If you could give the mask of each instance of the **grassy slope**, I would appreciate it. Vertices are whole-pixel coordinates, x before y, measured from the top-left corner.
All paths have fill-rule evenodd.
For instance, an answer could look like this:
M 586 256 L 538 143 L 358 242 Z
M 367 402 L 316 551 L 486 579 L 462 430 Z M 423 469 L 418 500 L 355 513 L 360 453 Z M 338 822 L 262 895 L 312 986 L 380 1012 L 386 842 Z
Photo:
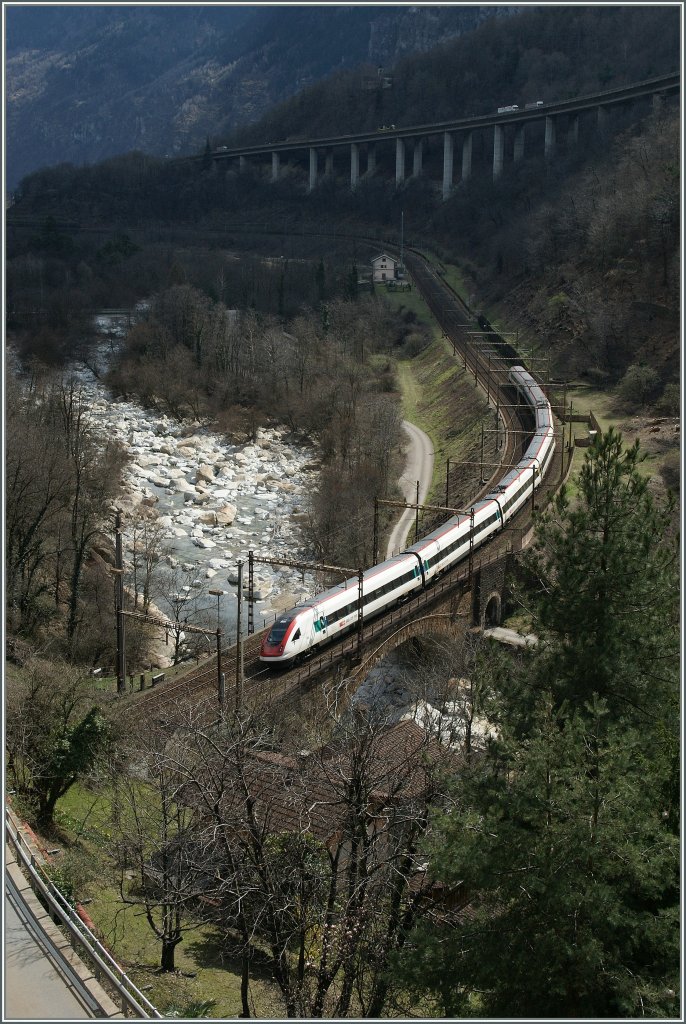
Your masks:
M 451 465 L 479 459 L 481 439 L 481 427 L 488 408 L 484 393 L 475 387 L 473 378 L 464 368 L 458 357 L 453 356 L 452 346 L 444 337 L 433 316 L 417 292 L 387 293 L 389 304 L 413 310 L 418 318 L 430 326 L 433 341 L 422 353 L 410 360 L 404 360 L 398 363 L 398 381 L 402 396 L 404 417 L 422 429 L 432 439 L 435 455 L 433 481 L 427 503 L 443 505 L 445 500 L 446 459 L 450 458 Z M 474 479 L 478 478 L 478 467 L 472 467 L 465 472 Z M 454 414 L 459 409 L 459 418 Z
M 76 784 L 59 802 L 55 822 L 66 838 L 58 863 L 61 873 L 72 879 L 77 898 L 88 901 L 87 910 L 99 934 L 133 980 L 162 1013 L 196 1002 L 211 1000 L 216 1003 L 210 1015 L 217 1018 L 234 1017 L 240 1015 L 240 966 L 223 952 L 214 928 L 204 925 L 189 931 L 176 951 L 177 975 L 158 974 L 160 947 L 141 909 L 122 905 L 117 886 L 117 873 L 111 851 L 112 833 L 112 794 L 108 792 L 95 793 Z M 255 1016 L 272 1017 L 279 1014 L 279 1002 L 273 987 L 267 980 L 257 978 L 250 983 Z

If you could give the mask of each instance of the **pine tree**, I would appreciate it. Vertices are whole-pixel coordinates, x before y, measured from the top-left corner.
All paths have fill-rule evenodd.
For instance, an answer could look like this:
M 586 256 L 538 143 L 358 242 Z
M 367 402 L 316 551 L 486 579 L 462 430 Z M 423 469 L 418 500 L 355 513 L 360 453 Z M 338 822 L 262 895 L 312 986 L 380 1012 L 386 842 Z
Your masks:
M 456 783 L 456 807 L 434 825 L 429 864 L 438 883 L 471 902 L 468 916 L 437 912 L 416 931 L 398 968 L 412 990 L 432 995 L 441 1013 L 527 1017 L 676 1016 L 679 961 L 679 663 L 677 544 L 672 534 L 673 506 L 654 503 L 639 468 L 639 445 L 623 450 L 620 435 L 611 431 L 595 440 L 582 467 L 575 499 L 563 491 L 538 525 L 536 549 L 529 562 L 539 586 L 534 601 L 534 630 L 541 640 L 502 690 L 502 732 L 482 761 L 471 761 Z
M 620 434 L 612 430 L 599 436 L 589 450 L 579 477 L 578 494 L 574 502 L 563 488 L 550 511 L 538 524 L 533 566 L 541 584 L 537 600 L 537 627 L 549 655 L 539 662 L 542 677 L 552 679 L 558 704 L 567 699 L 579 708 L 595 693 L 604 697 L 615 714 L 653 716 L 656 703 L 669 699 L 678 683 L 679 629 L 678 584 L 678 545 L 670 533 L 674 515 L 671 501 L 660 507 L 651 499 L 647 478 L 638 472 L 642 457 L 637 443 L 624 451 Z
M 539 701 L 531 734 L 526 740 L 500 741 L 498 752 L 460 779 L 456 807 L 438 824 L 431 857 L 433 872 L 447 890 L 472 896 L 470 914 L 453 921 L 439 912 L 417 932 L 399 968 L 412 988 L 432 994 L 441 1013 L 532 1018 L 545 1017 L 667 1016 L 675 1013 L 679 966 L 678 839 L 664 825 L 659 778 L 646 766 L 641 733 L 611 724 L 607 706 L 597 698 L 579 714 L 556 712 L 548 696 Z

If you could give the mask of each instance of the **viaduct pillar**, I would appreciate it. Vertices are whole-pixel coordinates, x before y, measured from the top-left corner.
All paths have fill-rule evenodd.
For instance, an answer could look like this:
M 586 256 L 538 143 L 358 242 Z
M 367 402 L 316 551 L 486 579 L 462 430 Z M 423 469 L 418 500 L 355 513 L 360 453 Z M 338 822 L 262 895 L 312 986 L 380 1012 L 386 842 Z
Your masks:
M 572 115 L 569 120 L 567 140 L 569 148 L 578 146 L 579 130 L 579 115 Z
M 375 173 L 376 167 L 376 148 L 374 144 L 368 144 L 367 151 L 367 156 L 366 175 L 371 176 Z
M 325 160 L 325 174 L 328 178 L 333 177 L 334 172 L 333 161 L 333 150 L 329 149 L 326 153 Z
M 472 145 L 473 137 L 472 132 L 468 132 L 463 136 L 462 155 L 462 162 L 461 177 L 463 181 L 467 180 L 471 177 L 472 159 Z
M 397 186 L 403 183 L 405 175 L 405 143 L 403 138 L 396 138 L 396 186 Z
M 445 132 L 443 138 L 444 143 L 443 160 L 443 170 L 442 197 L 444 201 L 449 197 L 453 181 L 453 159 L 454 141 L 453 137 L 449 132 Z
M 350 185 L 353 190 L 356 188 L 359 177 L 359 145 L 356 143 L 351 143 L 350 160 Z
M 308 191 L 312 192 L 316 186 L 318 165 L 318 157 L 316 149 L 310 146 L 309 151 L 309 184 Z
M 413 177 L 421 176 L 422 172 L 424 140 L 422 137 L 414 141 L 413 162 Z
M 503 167 L 504 149 L 504 128 L 500 125 L 494 125 L 493 150 L 493 179 L 495 180 L 501 175 Z
M 515 163 L 519 162 L 523 159 L 525 144 L 525 128 L 524 124 L 518 124 L 515 129 L 513 158 Z
M 603 135 L 607 129 L 608 116 L 608 112 L 606 108 L 602 106 L 597 106 L 597 125 L 598 131 Z
M 554 156 L 556 141 L 556 130 L 555 121 L 552 116 L 546 116 L 545 123 L 545 134 L 544 151 L 545 159 L 549 160 Z
M 271 178 L 272 182 L 276 182 L 279 178 L 280 164 L 280 154 L 277 152 L 272 152 L 271 157 L 272 169 L 271 174 Z

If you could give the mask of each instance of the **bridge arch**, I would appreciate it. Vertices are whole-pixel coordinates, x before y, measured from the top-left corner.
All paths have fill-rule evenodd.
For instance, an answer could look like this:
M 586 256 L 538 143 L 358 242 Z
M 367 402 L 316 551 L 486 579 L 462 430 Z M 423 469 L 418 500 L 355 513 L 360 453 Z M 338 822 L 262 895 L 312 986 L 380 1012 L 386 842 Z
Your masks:
M 366 657 L 347 677 L 349 696 L 353 693 L 371 671 L 391 653 L 408 642 L 415 641 L 423 636 L 436 635 L 454 639 L 471 625 L 468 620 L 452 613 L 436 613 L 420 617 L 406 623 L 387 638 Z
M 482 625 L 483 628 L 492 628 L 501 625 L 502 619 L 502 600 L 500 592 L 495 591 L 489 594 L 486 601 L 485 606 Z

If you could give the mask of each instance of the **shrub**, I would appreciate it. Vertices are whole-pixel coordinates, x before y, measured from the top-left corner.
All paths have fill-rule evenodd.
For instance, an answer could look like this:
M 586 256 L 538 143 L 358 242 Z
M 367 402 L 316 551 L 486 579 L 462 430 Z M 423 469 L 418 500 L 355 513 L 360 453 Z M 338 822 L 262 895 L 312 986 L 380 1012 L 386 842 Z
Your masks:
M 662 395 L 657 402 L 656 407 L 660 413 L 669 416 L 676 416 L 680 415 L 681 401 L 680 386 L 674 383 L 668 383 L 665 387 Z
M 618 387 L 618 394 L 623 403 L 630 407 L 643 407 L 655 397 L 660 383 L 659 373 L 651 367 L 643 365 L 633 364 L 627 370 Z
M 678 494 L 680 487 L 680 454 L 675 450 L 674 452 L 669 452 L 665 455 L 660 472 L 661 477 L 666 487 L 673 492 Z

